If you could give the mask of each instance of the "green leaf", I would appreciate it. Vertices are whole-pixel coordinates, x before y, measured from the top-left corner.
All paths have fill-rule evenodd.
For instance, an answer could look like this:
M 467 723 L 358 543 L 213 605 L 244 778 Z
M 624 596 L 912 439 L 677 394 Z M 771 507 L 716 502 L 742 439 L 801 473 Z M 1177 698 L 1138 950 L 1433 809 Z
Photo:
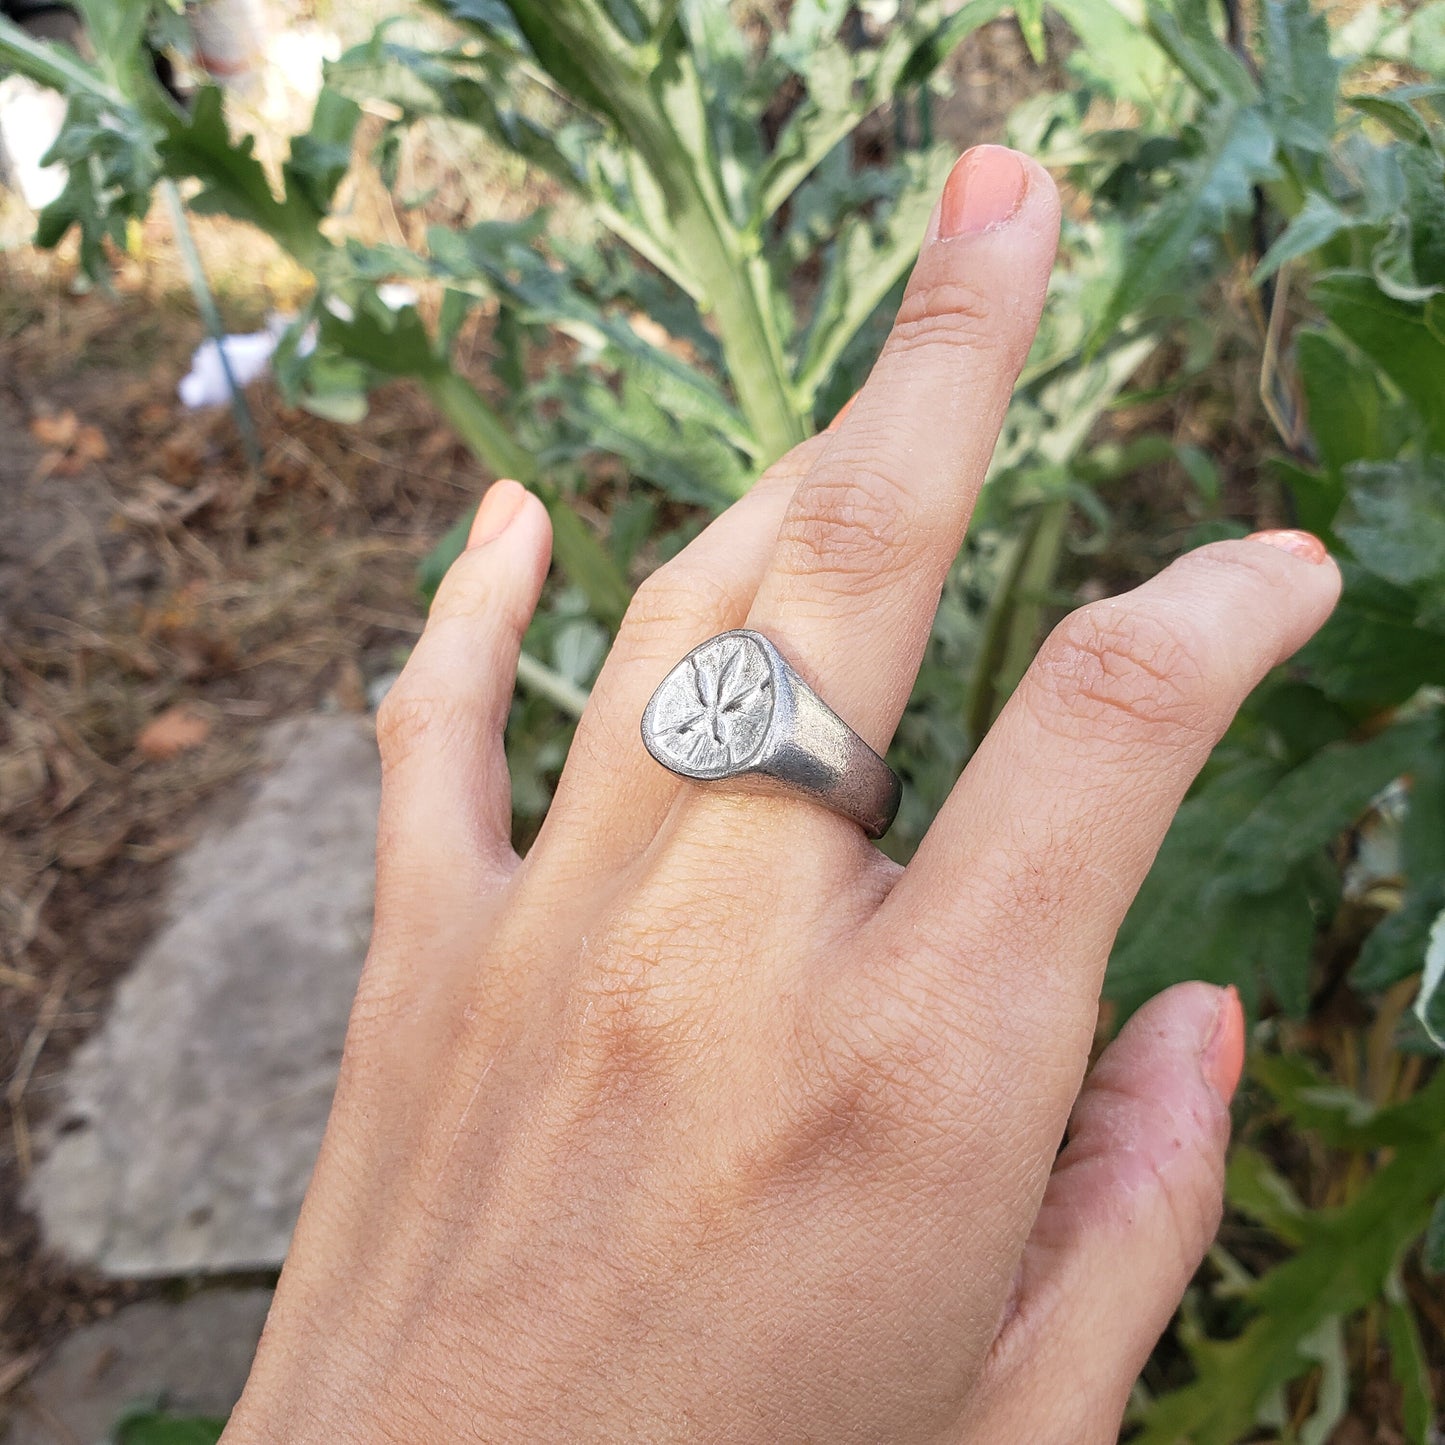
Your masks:
M 1292 870 L 1315 856 L 1360 816 L 1372 799 L 1388 784 L 1406 772 L 1431 749 L 1440 745 L 1438 725 L 1429 718 L 1397 725 L 1363 742 L 1329 745 L 1279 780 L 1229 833 L 1220 857 L 1221 871 L 1228 874 L 1228 889 L 1250 894 L 1267 894 L 1283 885 Z
M 1424 1236 L 1422 1251 L 1422 1266 L 1428 1273 L 1436 1276 L 1445 1274 L 1445 1193 L 1435 1201 Z
M 1408 52 L 1411 63 L 1426 73 L 1438 77 L 1445 77 L 1445 0 L 1433 0 L 1415 12 L 1410 21 Z
M 1356 95 L 1348 98 L 1348 104 L 1382 125 L 1398 138 L 1407 142 L 1423 144 L 1429 142 L 1429 130 L 1416 109 L 1407 100 L 1394 95 Z
M 1401 1390 L 1403 1420 L 1409 1445 L 1431 1445 L 1435 1415 L 1430 1371 L 1413 1310 L 1397 1270 L 1385 1284 L 1385 1317 L 1386 1339 L 1389 1347 L 1391 1373 Z
M 1371 278 L 1354 273 L 1336 272 L 1320 277 L 1311 293 L 1312 299 L 1339 330 L 1366 354 L 1412 403 L 1425 426 L 1427 446 L 1445 452 L 1445 342 L 1427 307 L 1384 296 Z
M 1034 62 L 1039 66 L 1047 62 L 1047 44 L 1044 26 L 1044 0 L 1015 0 L 1014 10 L 1017 21 Z
M 1285 1243 L 1297 1246 L 1304 1241 L 1305 1228 L 1302 1222 L 1306 1209 L 1289 1182 L 1263 1154 L 1247 1145 L 1236 1143 L 1230 1148 L 1226 1174 L 1226 1197 L 1232 1207 L 1262 1224 Z
M 329 211 L 337 189 L 350 166 L 355 132 L 361 116 L 361 108 L 355 101 L 325 87 L 318 97 L 309 131 L 292 139 L 289 159 L 284 168 L 288 191 L 299 191 L 320 216 Z
M 274 238 L 300 262 L 314 271 L 326 246 L 318 228 L 323 214 L 298 190 L 282 201 L 275 198 L 265 171 L 254 155 L 254 137 L 248 136 L 233 144 L 223 116 L 221 89 L 209 85 L 196 94 L 189 118 L 174 120 L 158 149 L 172 177 L 194 176 L 202 182 L 202 191 L 190 204 L 196 212 L 225 214 L 253 225 Z
M 1319 249 L 1340 233 L 1358 224 L 1355 219 L 1329 198 L 1316 191 L 1311 191 L 1305 197 L 1304 204 L 1285 229 L 1275 240 L 1259 263 L 1251 279 L 1256 287 L 1284 265 Z
M 1099 340 L 1111 336 L 1125 319 L 1139 311 L 1177 282 L 1199 241 L 1216 238 L 1231 220 L 1252 210 L 1254 187 L 1275 175 L 1275 135 L 1257 108 L 1225 101 L 1202 122 L 1203 152 L 1179 168 L 1163 201 L 1149 213 L 1136 234 L 1129 265 L 1094 332 Z
M 1265 0 L 1261 13 L 1261 34 L 1264 56 L 1261 84 L 1264 111 L 1282 145 L 1318 155 L 1328 154 L 1333 141 L 1341 64 L 1331 56 L 1329 31 L 1324 12 L 1313 9 L 1309 0 Z
M 1363 1184 L 1350 1204 L 1304 1216 L 1302 1245 L 1293 1256 L 1261 1277 L 1245 1295 L 1252 1319 L 1236 1337 L 1224 1340 L 1204 1339 L 1190 1348 L 1196 1373 L 1190 1385 L 1157 1399 L 1145 1414 L 1135 1445 L 1232 1445 L 1252 1432 L 1258 1407 L 1271 1395 L 1310 1370 L 1318 1361 L 1308 1342 L 1332 1319 L 1346 1319 L 1379 1297 L 1408 1249 L 1425 1228 L 1434 1201 L 1445 1188 L 1445 1153 L 1437 1142 L 1445 1123 L 1445 1074 L 1440 1074 L 1410 1103 L 1421 1129 Z
M 1423 686 L 1445 684 L 1445 632 L 1419 625 L 1418 604 L 1413 593 L 1389 583 L 1346 559 L 1342 564 L 1346 584 L 1342 600 L 1323 629 L 1298 657 L 1299 664 L 1328 696 L 1345 703 L 1379 708 L 1397 704 L 1413 696 Z
M 1246 901 L 1245 907 L 1204 907 L 1204 889 L 1220 873 L 1226 840 L 1283 771 L 1277 763 L 1253 759 L 1213 778 L 1181 807 L 1150 872 L 1125 919 L 1109 962 L 1105 991 L 1126 1016 L 1166 986 L 1190 978 L 1237 985 L 1252 1012 L 1259 992 L 1254 967 L 1259 922 L 1281 924 L 1286 913 L 1293 917 L 1294 901 L 1284 899 L 1274 920 L 1269 919 L 1274 900 Z
M 1414 1005 L 1414 1014 L 1436 1047 L 1445 1051 L 1445 908 L 1432 923 L 1427 943 L 1420 989 Z
M 1146 12 L 1149 33 L 1204 98 L 1212 102 L 1230 100 L 1244 106 L 1251 105 L 1258 97 L 1257 87 L 1245 67 L 1216 31 L 1213 7 L 1201 0 L 1182 0 L 1172 9 L 1156 0 L 1148 0 Z
M 866 217 L 855 214 L 845 221 L 834 242 L 827 248 L 824 276 L 795 377 L 801 403 L 809 407 L 847 347 L 895 285 L 905 276 L 914 261 L 934 202 L 954 159 L 952 152 L 941 148 L 904 161 L 902 168 L 903 192 L 880 227 Z
M 1393 452 L 1386 423 L 1391 404 L 1375 368 L 1340 343 L 1331 333 L 1307 328 L 1296 335 L 1296 354 L 1310 429 L 1323 464 L 1337 476 L 1352 462 L 1386 456 Z
M 1360 992 L 1382 992 L 1423 969 L 1432 925 L 1445 906 L 1445 878 L 1427 878 L 1411 888 L 1400 907 L 1380 921 L 1365 940 L 1349 978 L 1352 984 Z
M 620 623 L 631 596 L 626 579 L 585 523 L 564 499 L 556 498 L 547 503 L 553 526 L 553 546 L 558 562 L 570 580 L 583 591 L 594 614 L 614 631 Z
M 114 1426 L 110 1437 L 115 1445 L 217 1445 L 226 1424 L 224 1418 L 186 1417 L 155 1411 L 143 1410 L 127 1414 Z
M 429 605 L 434 598 L 448 570 L 464 550 L 477 509 L 473 505 L 441 538 L 418 566 L 416 580 L 418 590 Z
M 1372 1154 L 1384 1148 L 1407 1147 L 1437 1139 L 1442 1101 L 1434 1085 L 1397 1104 L 1377 1106 L 1347 1086 L 1333 1082 L 1303 1054 L 1257 1053 L 1250 1061 L 1250 1074 L 1273 1098 L 1282 1113 L 1296 1129 L 1316 1134 L 1328 1148 Z
M 1420 461 L 1356 463 L 1348 469 L 1349 492 L 1344 515 L 1335 527 L 1360 562 L 1385 580 L 1415 592 L 1421 603 L 1423 620 L 1437 622 L 1445 620 L 1445 457 L 1433 457 Z

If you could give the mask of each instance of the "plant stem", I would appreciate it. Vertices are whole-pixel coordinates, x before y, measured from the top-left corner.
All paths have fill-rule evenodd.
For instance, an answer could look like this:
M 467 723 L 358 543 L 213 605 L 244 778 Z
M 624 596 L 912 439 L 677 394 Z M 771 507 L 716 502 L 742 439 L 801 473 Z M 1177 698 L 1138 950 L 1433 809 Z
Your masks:
M 472 452 L 498 477 L 507 477 L 529 485 L 535 482 L 538 472 L 535 458 L 515 441 L 504 423 L 465 378 L 448 369 L 419 378 L 428 394 Z
M 810 428 L 796 401 L 783 350 L 768 304 L 771 284 L 762 258 L 744 259 L 741 235 L 735 232 L 725 235 L 714 212 L 700 197 L 677 217 L 677 236 L 704 287 L 734 390 L 758 446 L 754 459 L 763 468 L 808 436 Z
M 198 251 L 181 196 L 174 180 L 161 180 L 160 189 L 171 218 L 177 245 L 186 266 L 192 292 L 204 325 L 215 347 L 227 386 L 231 408 L 252 471 L 260 471 L 263 455 L 259 435 L 244 392 L 237 382 L 226 348 L 226 333 Z
M 581 718 L 589 698 L 589 693 L 524 651 L 518 656 L 517 681 L 519 685 L 551 702 L 561 710 L 574 718 Z

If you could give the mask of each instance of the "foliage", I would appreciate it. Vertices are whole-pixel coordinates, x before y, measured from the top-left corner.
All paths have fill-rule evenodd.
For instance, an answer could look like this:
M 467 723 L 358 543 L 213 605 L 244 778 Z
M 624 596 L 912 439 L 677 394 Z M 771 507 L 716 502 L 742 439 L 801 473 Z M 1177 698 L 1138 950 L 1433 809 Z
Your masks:
M 174 1414 L 144 1405 L 126 1412 L 113 1427 L 108 1438 L 115 1445 L 214 1445 L 221 1437 L 226 1421 L 222 1419 Z
M 1270 1049 L 1255 1060 L 1253 1107 L 1228 1180 L 1231 1202 L 1272 1244 L 1248 1265 L 1218 1250 L 1213 1289 L 1193 1298 L 1177 1331 L 1190 1376 L 1158 1371 L 1138 1417 L 1144 1441 L 1230 1442 L 1263 1427 L 1304 1442 L 1325 1440 L 1348 1399 L 1347 1352 L 1361 1318 L 1387 1343 L 1409 1440 L 1427 1441 L 1435 1406 L 1410 1281 L 1445 1264 L 1445 1084 L 1428 1059 L 1445 1032 L 1445 152 L 1445 7 L 1369 9 L 1334 31 L 1307 0 L 1261 0 L 1253 35 L 1227 37 L 1208 0 L 1147 0 L 1142 26 L 1125 0 L 1055 0 L 1067 84 L 1031 96 L 1009 119 L 1010 138 L 1044 158 L 1090 206 L 1067 206 L 1060 264 L 964 556 L 945 586 L 932 641 L 891 755 L 907 786 L 893 847 L 909 850 L 1030 658 L 1061 576 L 1116 529 L 1114 494 L 1144 468 L 1193 478 L 1202 535 L 1237 535 L 1213 460 L 1163 431 L 1112 429 L 1132 385 L 1207 386 L 1223 342 L 1207 314 L 1227 287 L 1259 319 L 1252 361 L 1281 442 L 1264 489 L 1332 545 L 1347 579 L 1338 614 L 1301 656 L 1257 691 L 1186 801 L 1117 943 L 1106 988 L 1121 1014 L 1186 976 L 1237 984 Z M 946 85 L 944 61 L 1003 0 L 882 6 L 798 0 L 768 33 L 744 33 L 723 6 L 675 0 L 432 0 L 441 27 L 386 26 L 331 67 L 313 119 L 277 175 L 229 131 L 216 90 L 177 107 L 134 58 L 155 16 L 142 0 L 86 0 L 86 16 L 107 38 L 94 65 L 0 27 L 0 57 L 69 95 L 72 114 L 55 152 L 72 167 L 67 192 L 40 220 L 46 244 L 77 228 L 83 265 L 98 277 L 159 176 L 200 183 L 195 205 L 236 216 L 272 236 L 316 276 L 315 293 L 278 355 L 281 384 L 308 407 L 344 422 L 364 414 L 368 389 L 395 375 L 416 379 L 488 469 L 532 484 L 551 507 L 562 574 L 529 635 L 511 733 L 518 816 L 541 815 L 576 712 L 641 570 L 669 554 L 786 448 L 827 420 L 868 372 L 951 155 L 930 139 L 929 97 Z M 404 147 L 436 127 L 457 127 L 518 160 L 583 209 L 598 231 L 581 242 L 542 210 L 522 221 L 433 224 L 416 250 L 348 238 L 333 211 L 358 148 L 402 209 L 423 205 L 395 184 Z M 477 306 L 491 309 L 495 375 L 485 394 L 455 366 L 458 337 Z M 1262 1147 L 1283 1132 L 1319 1161 L 1319 1191 L 1296 1191 Z M 886 107 L 903 142 L 880 164 L 856 142 L 866 119 Z M 1014 15 L 1036 57 L 1049 37 L 1039 0 L 1018 0 Z M 465 519 L 423 570 L 429 592 L 462 542 Z M 1339 1026 L 1343 999 L 1368 1024 Z M 421 298 L 396 305 L 397 280 Z

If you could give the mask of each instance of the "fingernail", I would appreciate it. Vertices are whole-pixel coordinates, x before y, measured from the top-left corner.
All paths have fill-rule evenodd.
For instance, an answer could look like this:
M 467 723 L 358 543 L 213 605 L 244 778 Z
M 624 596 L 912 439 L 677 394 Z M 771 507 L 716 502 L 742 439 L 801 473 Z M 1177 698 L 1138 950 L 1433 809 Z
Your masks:
M 471 548 L 486 544 L 501 535 L 520 512 L 527 495 L 527 489 L 516 481 L 503 479 L 493 483 L 484 494 L 468 536 L 467 547 Z
M 1245 1026 L 1241 1002 L 1236 988 L 1231 986 L 1224 990 L 1211 1033 L 1200 1054 L 1200 1067 L 1205 1079 L 1226 1105 L 1231 1101 L 1239 1083 L 1245 1058 Z
M 1244 539 L 1271 546 L 1307 561 L 1318 564 L 1324 562 L 1328 555 L 1326 548 L 1319 538 L 1305 531 L 1289 529 L 1279 529 L 1254 532 Z
M 945 185 L 940 204 L 938 235 L 944 240 L 978 233 L 1006 222 L 1018 211 L 1026 194 L 1028 178 L 1022 158 L 1015 152 L 1003 146 L 985 145 L 969 149 L 955 165 Z
M 855 392 L 843 405 L 825 429 L 830 432 L 837 428 L 844 419 L 856 401 L 859 393 Z

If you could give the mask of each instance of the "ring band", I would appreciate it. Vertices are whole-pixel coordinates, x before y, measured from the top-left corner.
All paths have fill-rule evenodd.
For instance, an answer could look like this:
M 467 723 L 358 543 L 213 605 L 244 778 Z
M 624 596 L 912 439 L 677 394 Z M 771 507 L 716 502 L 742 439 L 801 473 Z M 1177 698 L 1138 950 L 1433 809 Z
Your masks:
M 660 683 L 643 713 L 641 728 L 643 742 L 654 759 L 677 775 L 697 781 L 783 792 L 811 799 L 857 822 L 871 839 L 881 838 L 891 824 L 899 807 L 901 784 L 893 769 L 815 694 L 765 636 L 748 629 L 715 635 L 692 650 Z

